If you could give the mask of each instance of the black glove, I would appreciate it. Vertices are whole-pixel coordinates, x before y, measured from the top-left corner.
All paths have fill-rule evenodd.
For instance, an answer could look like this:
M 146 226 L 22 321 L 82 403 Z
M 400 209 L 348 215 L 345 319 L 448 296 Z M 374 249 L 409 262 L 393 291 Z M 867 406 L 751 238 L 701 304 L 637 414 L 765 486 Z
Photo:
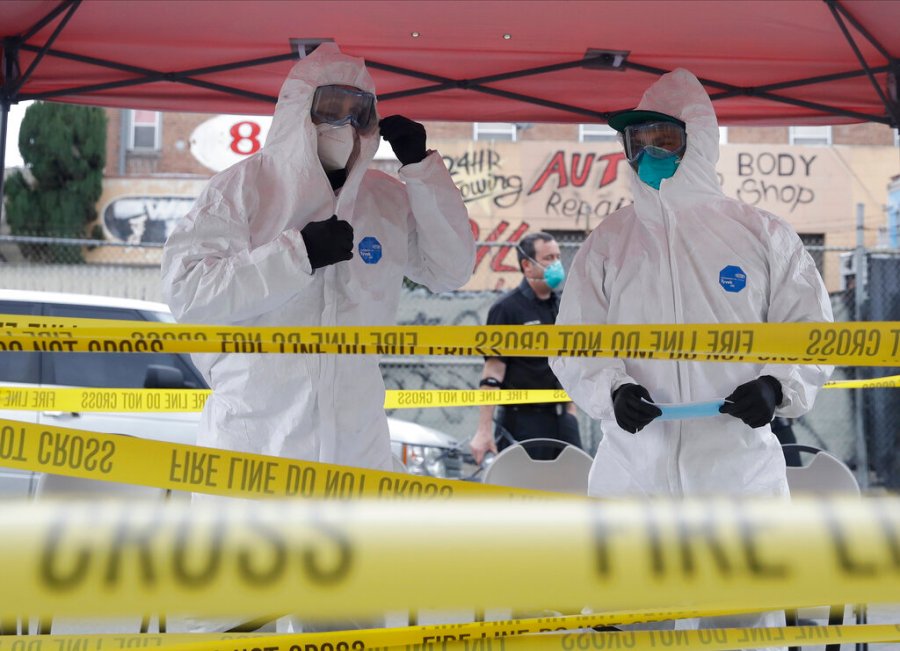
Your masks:
M 342 261 L 349 260 L 353 257 L 353 227 L 346 221 L 340 220 L 334 215 L 326 220 L 309 223 L 300 230 L 304 241 L 312 268 L 316 269 Z
M 418 163 L 426 157 L 426 132 L 423 125 L 400 115 L 394 115 L 382 119 L 379 124 L 381 136 L 390 144 L 396 156 L 403 165 Z
M 614 413 L 617 423 L 624 430 L 634 434 L 639 431 L 662 413 L 659 408 L 649 403 L 652 399 L 646 388 L 637 384 L 630 383 L 621 386 L 612 393 Z
M 740 385 L 727 397 L 724 405 L 719 408 L 720 413 L 728 414 L 738 418 L 752 428 L 757 428 L 768 424 L 773 420 L 775 408 L 781 403 L 783 397 L 782 388 L 780 382 L 772 376 L 765 375 L 752 381 Z

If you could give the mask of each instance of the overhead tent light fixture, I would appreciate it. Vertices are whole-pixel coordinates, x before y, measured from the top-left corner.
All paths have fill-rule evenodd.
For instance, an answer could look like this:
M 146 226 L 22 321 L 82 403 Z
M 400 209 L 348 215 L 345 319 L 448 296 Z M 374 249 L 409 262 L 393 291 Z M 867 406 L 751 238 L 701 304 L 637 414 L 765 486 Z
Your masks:
M 300 60 L 311 54 L 320 44 L 327 42 L 334 42 L 334 38 L 291 38 L 289 41 L 291 50 Z
M 414 38 L 419 38 L 421 35 L 422 34 L 418 31 L 415 31 L 411 32 L 411 37 Z
M 588 48 L 584 56 L 585 61 L 581 66 L 588 69 L 596 69 L 626 71 L 625 63 L 631 51 L 611 50 Z
M 503 39 L 506 40 L 510 40 L 512 37 L 511 33 L 504 33 L 503 35 Z

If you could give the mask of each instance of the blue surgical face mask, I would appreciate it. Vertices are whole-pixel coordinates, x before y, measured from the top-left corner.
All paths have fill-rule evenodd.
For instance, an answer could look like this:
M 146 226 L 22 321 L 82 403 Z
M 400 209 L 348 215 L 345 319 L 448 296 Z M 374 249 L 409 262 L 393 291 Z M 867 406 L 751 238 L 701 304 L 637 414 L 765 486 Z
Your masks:
M 675 173 L 678 167 L 680 160 L 677 154 L 672 154 L 661 157 L 645 151 L 640 155 L 637 171 L 639 178 L 645 183 L 654 189 L 659 190 L 662 180 L 672 177 Z
M 565 279 L 565 271 L 560 260 L 557 260 L 544 268 L 544 280 L 551 289 L 557 288 Z

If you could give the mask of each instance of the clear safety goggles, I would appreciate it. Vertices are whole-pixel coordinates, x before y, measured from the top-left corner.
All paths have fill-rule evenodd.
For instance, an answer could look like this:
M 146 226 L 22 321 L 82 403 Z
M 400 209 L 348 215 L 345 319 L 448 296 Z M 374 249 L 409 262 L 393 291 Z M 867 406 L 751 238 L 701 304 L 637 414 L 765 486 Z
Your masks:
M 643 152 L 656 158 L 664 158 L 674 155 L 680 156 L 686 148 L 686 134 L 684 126 L 671 122 L 651 122 L 626 126 L 623 133 L 626 158 L 631 162 L 636 162 Z
M 366 131 L 374 126 L 376 120 L 375 103 L 374 95 L 351 86 L 341 85 L 328 85 L 318 87 L 315 92 L 311 109 L 311 115 L 315 123 L 319 124 L 323 123 L 335 126 L 341 126 L 349 123 L 360 131 Z

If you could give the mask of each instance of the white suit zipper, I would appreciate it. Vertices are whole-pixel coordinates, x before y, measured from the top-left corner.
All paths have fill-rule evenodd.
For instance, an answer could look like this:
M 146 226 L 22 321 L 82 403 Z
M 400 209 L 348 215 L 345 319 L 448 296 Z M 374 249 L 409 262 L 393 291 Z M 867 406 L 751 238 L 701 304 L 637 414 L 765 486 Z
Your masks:
M 684 323 L 681 307 L 682 303 L 679 288 L 678 275 L 673 248 L 673 232 L 674 228 L 673 217 L 667 209 L 661 194 L 658 194 L 659 204 L 664 224 L 672 293 L 674 322 L 678 324 Z M 668 473 L 670 489 L 673 495 L 683 496 L 683 486 L 680 473 L 680 456 L 682 444 L 682 421 L 674 421 L 668 426 L 678 429 L 671 438 Z M 677 396 L 679 401 L 684 401 L 682 381 L 682 365 L 680 361 L 675 362 Z

